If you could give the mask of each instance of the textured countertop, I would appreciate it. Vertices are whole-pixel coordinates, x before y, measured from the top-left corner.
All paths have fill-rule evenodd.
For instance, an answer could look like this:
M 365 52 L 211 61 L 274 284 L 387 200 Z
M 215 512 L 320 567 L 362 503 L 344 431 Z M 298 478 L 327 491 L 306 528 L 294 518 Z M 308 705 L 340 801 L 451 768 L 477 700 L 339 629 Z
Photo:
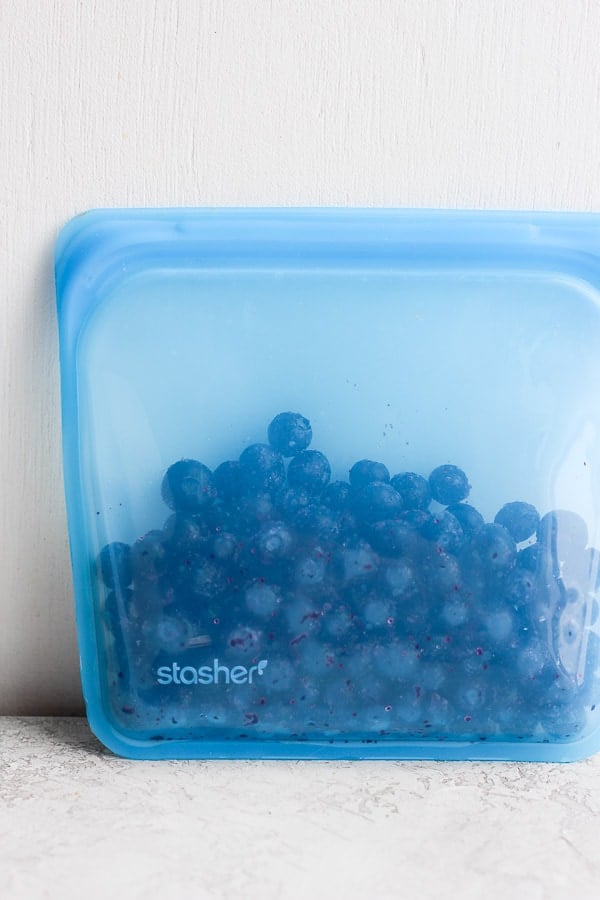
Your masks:
M 116 758 L 98 744 L 83 718 L 0 718 L 0 898 L 49 898 L 217 898 L 435 898 L 518 898 L 522 900 L 600 897 L 600 757 L 574 764 L 327 762 L 134 762 Z

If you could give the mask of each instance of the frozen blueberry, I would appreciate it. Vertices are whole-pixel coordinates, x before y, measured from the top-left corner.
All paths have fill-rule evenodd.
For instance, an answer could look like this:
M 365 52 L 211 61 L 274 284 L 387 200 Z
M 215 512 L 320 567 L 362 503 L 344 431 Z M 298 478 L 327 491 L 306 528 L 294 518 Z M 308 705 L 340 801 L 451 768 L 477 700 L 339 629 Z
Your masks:
M 505 504 L 496 515 L 494 520 L 496 524 L 504 526 L 518 544 L 519 543 L 526 540 L 536 533 L 540 520 L 539 515 L 535 507 L 530 504 L 520 501 L 516 501 Z
M 224 570 L 214 562 L 208 559 L 201 559 L 193 562 L 187 580 L 187 586 L 190 592 L 201 601 L 211 601 L 223 595 L 230 588 L 228 578 Z
M 373 481 L 360 488 L 355 494 L 353 504 L 357 516 L 366 522 L 373 522 L 392 519 L 402 511 L 402 500 L 399 494 L 391 485 L 381 481 Z
M 291 691 L 297 678 L 297 674 L 295 668 L 291 662 L 284 658 L 269 658 L 268 665 L 265 669 L 261 680 L 261 684 L 268 689 L 269 693 L 285 693 Z
M 324 491 L 321 497 L 321 502 L 326 506 L 335 511 L 345 511 L 349 509 L 351 505 L 351 488 L 348 483 L 340 481 L 336 481 L 329 484 Z
M 276 589 L 272 586 L 263 582 L 257 582 L 248 587 L 245 593 L 245 602 L 249 612 L 261 618 L 268 618 L 273 616 L 277 610 L 281 602 L 281 597 Z
M 381 596 L 377 593 L 372 593 L 366 597 L 361 609 L 360 615 L 367 631 L 378 629 L 388 630 L 394 626 L 395 622 L 395 604 L 391 599 Z
M 452 596 L 450 595 L 441 606 L 440 617 L 445 626 L 451 630 L 462 626 L 467 622 L 470 612 L 470 608 L 468 602 L 460 596 Z
M 268 439 L 271 446 L 285 457 L 292 456 L 301 451 L 307 449 L 311 442 L 312 436 L 310 421 L 298 413 L 285 412 L 277 415 L 270 424 L 268 430 Z
M 240 625 L 233 630 L 227 637 L 227 647 L 230 654 L 235 656 L 250 657 L 254 657 L 261 652 L 264 641 L 264 637 L 263 632 L 259 629 L 244 625 Z
M 128 587 L 133 579 L 133 573 L 131 559 L 131 549 L 129 545 L 121 542 L 113 542 L 102 548 L 98 557 L 98 562 L 103 582 L 109 589 L 123 589 Z
M 526 569 L 531 572 L 535 572 L 541 562 L 542 555 L 546 553 L 545 549 L 541 544 L 537 543 L 524 548 L 518 552 L 516 562 L 518 567 L 521 568 Z
M 285 604 L 284 613 L 291 639 L 290 643 L 291 647 L 297 647 L 311 635 L 318 633 L 322 626 L 322 605 L 317 598 L 300 595 Z
M 291 487 L 303 489 L 319 494 L 329 483 L 331 472 L 330 464 L 324 454 L 319 451 L 311 450 L 304 450 L 293 457 L 288 466 L 288 482 Z
M 165 473 L 162 483 L 162 496 L 164 501 L 171 509 L 194 514 L 213 502 L 216 496 L 216 489 L 213 475 L 209 468 L 197 461 L 188 459 L 183 459 L 170 466 Z
M 309 554 L 299 559 L 295 567 L 294 574 L 294 580 L 297 586 L 304 589 L 320 588 L 327 575 L 331 562 L 330 555 L 321 549 L 317 548 Z
M 347 510 L 339 514 L 340 536 L 340 540 L 344 541 L 354 539 L 359 532 L 359 523 L 356 514 L 350 510 Z
M 415 673 L 419 666 L 419 661 L 417 653 L 412 645 L 402 641 L 395 640 L 388 642 L 383 642 L 375 646 L 369 664 L 369 668 L 373 667 L 378 674 L 393 681 L 409 681 L 415 678 Z
M 466 499 L 470 491 L 470 486 L 466 475 L 461 469 L 454 465 L 442 465 L 433 470 L 429 477 L 429 486 L 433 499 L 444 505 L 449 505 L 454 504 Z
M 283 516 L 290 524 L 294 524 L 295 518 L 299 511 L 308 506 L 313 500 L 312 494 L 307 490 L 296 488 L 285 488 L 277 497 L 277 504 Z
M 405 510 L 400 513 L 397 518 L 400 521 L 416 532 L 420 532 L 433 518 L 432 514 L 424 510 Z
M 273 496 L 267 492 L 260 492 L 251 494 L 242 498 L 238 506 L 236 517 L 238 528 L 241 532 L 247 532 L 254 533 L 258 527 L 278 518 L 278 513 Z
M 377 555 L 369 544 L 365 542 L 359 542 L 342 548 L 341 559 L 342 577 L 344 581 L 350 581 L 354 579 L 370 578 L 376 576 L 378 564 L 378 559 Z
M 488 573 L 495 574 L 504 572 L 512 568 L 515 562 L 517 553 L 514 540 L 506 528 L 497 524 L 486 524 L 472 539 L 472 545 L 483 566 Z
M 420 685 L 429 691 L 436 692 L 441 691 L 447 679 L 447 667 L 443 664 L 429 662 L 422 670 L 420 678 Z M 447 700 L 439 693 L 432 693 L 430 702 L 428 706 L 426 718 L 428 722 L 432 722 L 440 726 L 447 725 L 449 704 Z
M 488 686 L 483 679 L 477 681 L 471 678 L 460 682 L 457 687 L 455 698 L 457 710 L 468 717 L 480 710 L 485 706 L 487 697 L 489 690 Z
M 264 444 L 253 444 L 246 448 L 242 453 L 239 459 L 242 476 L 242 483 L 244 490 L 254 492 L 265 492 L 274 493 L 281 488 L 285 480 L 285 464 L 282 456 L 268 445 Z
M 200 552 L 207 548 L 213 533 L 212 529 L 203 517 L 179 513 L 175 513 L 167 519 L 163 528 L 165 539 L 173 551 L 177 553 L 189 553 Z
M 586 547 L 588 540 L 588 531 L 585 521 L 576 513 L 564 510 L 555 510 L 548 513 L 541 518 L 538 529 L 538 542 L 549 550 L 556 561 L 560 564 L 568 560 L 570 556 Z
M 333 646 L 314 639 L 310 639 L 302 642 L 299 648 L 299 666 L 302 672 L 312 676 L 326 677 L 333 671 L 339 667 L 338 655 Z
M 502 598 L 506 606 L 514 610 L 518 610 L 529 607 L 534 600 L 537 589 L 537 580 L 534 572 L 525 567 L 518 567 L 510 571 L 505 581 L 502 586 Z
M 466 649 L 466 655 L 463 655 L 461 664 L 462 672 L 470 679 L 474 676 L 479 675 L 486 678 L 488 685 L 493 678 L 494 673 L 493 668 L 490 672 L 490 664 L 494 659 L 493 649 L 488 644 L 484 647 L 477 644 L 474 646 L 470 644 Z
M 365 573 L 363 577 L 358 577 L 347 582 L 340 591 L 343 601 L 349 605 L 355 613 L 359 614 L 362 610 L 368 599 L 373 596 L 380 596 L 377 592 L 377 571 L 375 570 L 371 573 Z
M 154 652 L 161 650 L 172 652 L 180 651 L 186 648 L 191 634 L 191 628 L 189 623 L 181 617 L 176 615 L 165 614 L 148 618 L 143 622 L 142 631 L 145 644 Z
M 446 511 L 452 514 L 459 522 L 466 537 L 470 537 L 475 534 L 482 528 L 485 523 L 483 516 L 474 507 L 469 504 L 461 502 L 448 506 Z
M 459 552 L 464 542 L 464 532 L 457 518 L 446 510 L 439 513 L 432 517 L 420 530 L 422 535 L 428 540 L 449 553 L 455 554 Z
M 258 549 L 255 536 L 246 538 L 244 536 L 240 541 L 235 555 L 228 569 L 229 574 L 234 588 L 241 582 L 246 582 L 250 579 L 262 577 L 265 577 L 266 564 L 262 562 Z
M 214 480 L 219 496 L 225 501 L 235 500 L 241 496 L 243 489 L 242 467 L 238 461 L 225 461 L 218 466 L 214 472 Z
M 431 494 L 428 481 L 423 476 L 410 472 L 396 474 L 391 480 L 391 484 L 398 492 L 402 499 L 404 509 L 409 510 L 427 510 L 431 501 Z
M 486 583 L 490 580 L 484 567 L 481 558 L 477 555 L 476 546 L 473 540 L 465 542 L 457 560 L 459 564 L 462 577 L 462 585 L 465 595 L 474 603 L 485 601 L 485 597 L 489 590 L 489 585 Z M 495 587 L 494 581 L 497 579 L 492 579 L 492 587 Z
M 489 638 L 493 643 L 495 647 L 499 647 L 508 644 L 515 639 L 518 627 L 518 620 L 514 610 L 499 607 L 486 613 L 482 621 L 483 626 Z
M 385 556 L 397 557 L 404 555 L 411 555 L 417 544 L 416 530 L 404 521 L 400 519 L 392 519 L 375 522 L 370 524 L 365 535 L 375 550 Z
M 353 639 L 358 636 L 356 616 L 348 605 L 340 602 L 333 602 L 329 600 L 324 604 L 322 612 L 322 626 L 323 630 L 330 638 L 344 641 L 344 644 L 347 648 L 349 640 Z
M 379 580 L 383 592 L 397 601 L 403 601 L 415 595 L 417 588 L 414 569 L 403 560 L 390 562 L 381 569 L 379 573 Z
M 180 581 L 178 575 L 178 563 L 170 561 L 166 574 L 150 579 L 137 579 L 135 584 L 134 605 L 137 614 L 145 615 L 148 610 L 156 610 L 172 606 L 177 600 L 181 599 L 180 592 Z
M 548 667 L 552 666 L 552 662 L 548 646 L 536 639 L 530 639 L 527 645 L 522 648 L 518 654 L 517 659 L 517 669 L 520 675 L 525 679 L 530 680 L 534 680 L 540 676 Z
M 455 557 L 446 552 L 441 547 L 437 547 L 424 556 L 421 562 L 421 577 L 429 593 L 438 599 L 440 595 L 452 594 L 457 595 L 462 592 L 463 578 L 459 564 Z
M 401 694 L 393 706 L 393 711 L 399 722 L 404 733 L 408 735 L 416 735 L 421 736 L 422 732 L 419 726 L 426 717 L 425 712 L 425 695 L 419 686 L 419 690 L 405 691 Z
M 171 561 L 168 544 L 163 531 L 152 530 L 139 539 L 135 541 L 131 548 L 131 559 L 134 581 L 143 580 L 155 580 L 165 573 Z
M 239 543 L 237 537 L 231 533 L 225 532 L 220 532 L 212 540 L 210 546 L 210 554 L 217 562 L 224 563 L 232 561 L 235 557 L 239 548 Z
M 256 540 L 259 555 L 262 562 L 268 565 L 277 562 L 284 561 L 288 559 L 294 543 L 293 535 L 289 528 L 282 522 L 274 522 L 263 527 L 258 534 Z
M 389 483 L 390 479 L 390 474 L 386 466 L 379 462 L 364 459 L 355 463 L 350 470 L 349 477 L 351 486 L 356 490 L 364 487 L 372 482 L 378 482 Z
M 320 504 L 311 504 L 298 512 L 294 524 L 298 531 L 311 534 L 325 541 L 330 542 L 336 540 L 340 534 L 340 518 L 334 511 Z

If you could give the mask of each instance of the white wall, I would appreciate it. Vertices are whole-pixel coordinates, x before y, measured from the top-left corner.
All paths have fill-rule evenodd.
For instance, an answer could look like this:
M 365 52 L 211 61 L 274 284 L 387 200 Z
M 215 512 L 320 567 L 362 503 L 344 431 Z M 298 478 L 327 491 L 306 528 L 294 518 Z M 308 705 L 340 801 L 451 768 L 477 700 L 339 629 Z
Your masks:
M 279 0 L 2 0 L 0 7 L 0 361 L 1 546 L 0 593 L 0 713 L 71 713 L 81 709 L 61 473 L 57 349 L 51 258 L 54 237 L 65 220 L 88 207 L 121 205 L 389 205 L 600 209 L 600 2 L 591 0 Z

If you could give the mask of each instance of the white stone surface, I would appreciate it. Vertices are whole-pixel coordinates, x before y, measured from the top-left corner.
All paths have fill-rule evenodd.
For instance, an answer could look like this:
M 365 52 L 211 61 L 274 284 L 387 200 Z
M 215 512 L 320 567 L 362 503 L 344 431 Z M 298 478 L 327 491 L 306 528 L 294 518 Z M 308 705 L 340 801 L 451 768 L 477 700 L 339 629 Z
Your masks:
M 0 631 L 0 712 L 37 714 L 82 711 L 61 477 L 57 348 L 51 253 L 58 230 L 72 215 L 94 206 L 195 205 L 353 205 L 600 209 L 600 52 L 600 3 L 580 0 L 244 0 L 1 0 L 0 5 L 0 444 L 0 520 L 2 624 Z
M 82 718 L 0 718 L 0 896 L 5 900 L 81 900 L 149 900 L 215 898 L 226 900 L 286 900 L 290 898 L 419 898 L 555 900 L 569 896 L 582 900 L 596 900 L 600 894 L 600 756 L 577 764 L 298 762 L 135 762 L 117 759 L 99 746 Z

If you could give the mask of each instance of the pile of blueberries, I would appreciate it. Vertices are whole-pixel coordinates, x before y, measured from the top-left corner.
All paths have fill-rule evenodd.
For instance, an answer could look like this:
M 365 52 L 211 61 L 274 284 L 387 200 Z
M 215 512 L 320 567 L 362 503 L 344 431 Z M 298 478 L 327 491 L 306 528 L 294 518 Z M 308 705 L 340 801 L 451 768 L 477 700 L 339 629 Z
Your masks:
M 328 458 L 311 447 L 311 423 L 299 413 L 282 412 L 268 426 L 268 442 L 248 445 L 237 461 L 224 462 L 213 472 L 200 462 L 185 458 L 168 467 L 162 482 L 162 498 L 172 512 L 162 528 L 150 531 L 132 545 L 112 542 L 101 550 L 96 567 L 107 591 L 102 605 L 112 697 L 121 715 L 165 729 L 221 729 L 223 734 L 321 736 L 349 739 L 566 740 L 589 729 L 600 687 L 597 590 L 600 586 L 600 553 L 589 546 L 586 523 L 575 513 L 559 509 L 540 516 L 532 505 L 519 501 L 506 503 L 490 524 L 467 500 L 471 489 L 465 473 L 455 465 L 439 465 L 428 477 L 407 471 L 391 477 L 384 463 L 363 459 L 351 466 L 348 481 L 332 481 Z M 221 681 L 202 688 L 193 674 L 205 666 L 242 667 L 239 685 Z M 243 673 L 263 660 L 260 673 L 250 684 Z

